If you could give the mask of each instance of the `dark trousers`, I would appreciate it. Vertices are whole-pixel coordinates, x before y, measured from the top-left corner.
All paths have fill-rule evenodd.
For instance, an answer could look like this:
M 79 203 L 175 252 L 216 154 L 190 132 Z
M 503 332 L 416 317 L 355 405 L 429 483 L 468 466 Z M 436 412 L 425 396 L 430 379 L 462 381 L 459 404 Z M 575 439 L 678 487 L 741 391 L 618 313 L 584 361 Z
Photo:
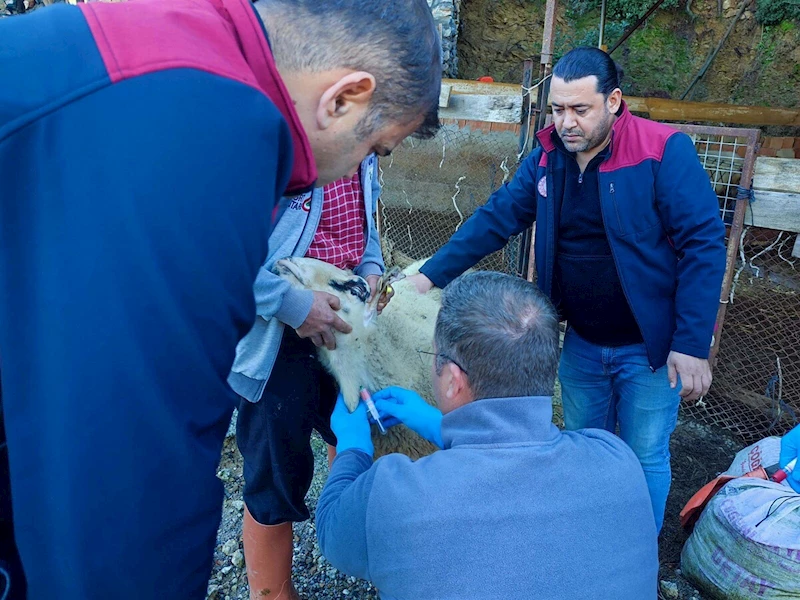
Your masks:
M 316 347 L 309 340 L 299 338 L 293 330 L 287 328 L 272 373 L 259 402 L 255 403 L 241 398 L 237 423 L 237 442 L 244 459 L 244 500 L 251 514 L 257 522 L 266 525 L 307 520 L 310 516 L 304 500 L 313 478 L 314 458 L 310 443 L 311 431 L 316 429 L 327 443 L 335 446 L 336 440 L 330 428 L 330 418 L 338 391 L 335 381 L 324 369 L 317 359 Z

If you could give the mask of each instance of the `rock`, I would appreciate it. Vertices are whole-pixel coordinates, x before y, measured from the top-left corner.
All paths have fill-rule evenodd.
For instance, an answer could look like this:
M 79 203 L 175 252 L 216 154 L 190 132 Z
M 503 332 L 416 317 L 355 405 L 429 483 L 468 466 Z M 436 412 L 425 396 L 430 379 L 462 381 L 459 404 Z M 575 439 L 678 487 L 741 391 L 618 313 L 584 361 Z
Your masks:
M 239 500 L 235 500 L 231 502 L 238 512 L 243 512 L 245 505 L 244 501 Z
M 221 569 L 221 573 L 224 575 L 226 575 L 234 568 L 230 565 L 228 565 L 222 568 Z
M 231 438 L 235 437 L 238 412 L 238 410 L 234 410 L 231 421 L 229 425 L 228 431 L 226 433 L 226 438 Z
M 230 556 L 234 554 L 234 553 L 238 548 L 238 540 L 230 539 L 224 543 L 222 547 L 222 551 L 226 556 Z
M 221 468 L 217 473 L 217 477 L 221 480 L 226 482 L 231 480 L 232 478 L 232 473 L 230 469 L 226 468 Z
M 434 18 L 437 25 L 437 29 L 441 32 L 441 40 L 443 60 L 443 76 L 455 77 L 457 68 L 457 60 L 456 45 L 458 34 L 458 23 L 459 21 L 458 10 L 460 4 L 459 0 L 428 0 Z
M 241 550 L 236 550 L 233 554 L 231 558 L 231 563 L 235 566 L 241 568 L 244 564 L 244 556 Z
M 664 596 L 668 599 L 677 599 L 679 595 L 678 587 L 676 583 L 662 580 L 660 582 L 660 589 Z
M 206 600 L 219 600 L 220 596 L 219 597 L 220 590 L 219 586 L 215 585 L 211 585 L 208 587 Z

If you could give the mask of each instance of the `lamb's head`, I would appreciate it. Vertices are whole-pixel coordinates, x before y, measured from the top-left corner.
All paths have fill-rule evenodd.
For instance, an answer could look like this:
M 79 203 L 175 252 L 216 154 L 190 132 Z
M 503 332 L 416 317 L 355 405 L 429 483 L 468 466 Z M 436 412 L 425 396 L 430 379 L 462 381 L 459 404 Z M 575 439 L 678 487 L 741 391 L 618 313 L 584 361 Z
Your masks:
M 377 304 L 380 297 L 390 284 L 404 276 L 395 268 L 381 277 L 375 295 L 370 298 L 370 289 L 366 280 L 348 271 L 343 270 L 316 259 L 293 257 L 276 261 L 272 271 L 290 283 L 295 288 L 329 293 L 340 299 L 339 317 L 352 327 L 352 332 L 347 334 L 335 332 L 336 348 L 332 351 L 324 347 L 318 348 L 318 354 L 321 362 L 337 381 L 346 403 L 351 412 L 357 407 L 359 400 L 359 388 L 375 389 L 375 381 L 368 367 L 368 357 L 376 349 L 372 337 L 377 331 Z
M 338 297 L 341 303 L 342 318 L 350 323 L 354 314 L 363 314 L 370 295 L 369 285 L 365 279 L 354 274 L 313 258 L 290 257 L 277 261 L 273 267 L 273 272 L 289 282 L 295 288 L 329 293 Z
M 376 294 L 370 298 L 370 287 L 365 279 L 356 275 L 351 271 L 343 270 L 322 261 L 311 258 L 290 257 L 277 261 L 273 267 L 273 272 L 290 282 L 296 288 L 330 293 L 338 297 L 341 303 L 342 318 L 350 324 L 359 323 L 366 327 L 372 324 L 377 312 L 378 300 L 391 284 L 405 276 L 398 268 L 394 268 L 385 273 L 379 280 Z M 359 322 L 358 315 L 363 316 Z

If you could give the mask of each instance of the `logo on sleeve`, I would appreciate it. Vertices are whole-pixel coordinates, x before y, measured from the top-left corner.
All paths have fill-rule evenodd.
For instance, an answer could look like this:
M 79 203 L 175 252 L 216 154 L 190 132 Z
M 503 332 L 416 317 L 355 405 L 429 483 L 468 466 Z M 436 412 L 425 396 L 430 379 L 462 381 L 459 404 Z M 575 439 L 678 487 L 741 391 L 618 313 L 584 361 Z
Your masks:
M 294 197 L 291 201 L 288 208 L 291 210 L 302 210 L 306 212 L 310 212 L 312 193 L 307 193 L 302 195 Z
M 539 194 L 543 197 L 547 198 L 547 191 L 546 176 L 543 176 L 539 181 L 537 186 Z

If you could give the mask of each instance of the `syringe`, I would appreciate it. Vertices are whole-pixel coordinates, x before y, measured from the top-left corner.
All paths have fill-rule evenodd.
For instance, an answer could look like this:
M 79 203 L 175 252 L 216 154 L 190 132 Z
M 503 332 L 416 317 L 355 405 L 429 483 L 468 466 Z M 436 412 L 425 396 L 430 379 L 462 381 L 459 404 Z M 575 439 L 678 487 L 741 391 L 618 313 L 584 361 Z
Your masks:
M 773 475 L 772 480 L 774 482 L 781 483 L 786 479 L 788 475 L 792 473 L 797 463 L 797 458 L 795 458 L 786 465 L 781 469 L 780 469 Z
M 369 412 L 379 427 L 382 435 L 386 435 L 386 430 L 383 425 L 380 418 L 379 414 L 370 394 L 365 388 L 361 387 L 360 390 L 360 395 L 362 399 L 366 405 Z

